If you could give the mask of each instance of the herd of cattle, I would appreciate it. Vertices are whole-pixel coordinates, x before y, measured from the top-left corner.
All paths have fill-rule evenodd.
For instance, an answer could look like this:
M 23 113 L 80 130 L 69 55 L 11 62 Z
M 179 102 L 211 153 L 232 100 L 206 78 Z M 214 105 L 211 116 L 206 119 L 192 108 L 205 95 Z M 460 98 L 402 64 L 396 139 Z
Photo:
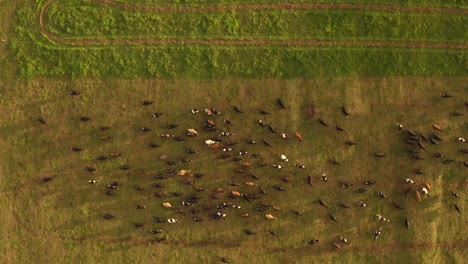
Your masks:
M 257 124 L 266 130 L 260 141 L 248 138 L 243 142 L 231 142 L 230 137 L 235 134 L 244 132 L 235 124 L 235 117 L 245 114 L 241 107 L 233 106 L 231 112 L 224 114 L 214 108 L 194 109 L 188 110 L 189 115 L 204 115 L 204 121 L 197 127 L 182 128 L 184 132 L 177 136 L 169 134 L 179 125 L 175 124 L 167 124 L 165 133 L 158 133 L 147 127 L 139 127 L 139 133 L 154 133 L 155 136 L 180 142 L 191 140 L 198 141 L 205 146 L 200 149 L 185 148 L 187 157 L 179 160 L 169 160 L 170 152 L 158 157 L 168 166 L 155 178 L 159 181 L 152 186 L 156 191 L 153 195 L 161 200 L 160 205 L 167 210 L 173 210 L 179 217 L 170 218 L 154 217 L 154 223 L 177 223 L 189 219 L 199 223 L 206 220 L 200 215 L 204 214 L 214 220 L 224 219 L 232 212 L 226 209 L 245 209 L 238 203 L 250 203 L 267 198 L 268 189 L 254 182 L 261 178 L 251 169 L 260 170 L 269 166 L 281 171 L 289 161 L 287 155 L 282 153 L 272 162 L 255 162 L 262 153 L 251 153 L 249 146 L 262 143 L 266 152 L 272 153 L 273 145 L 268 138 L 277 137 L 287 140 L 306 141 L 299 132 L 284 133 L 270 123 L 263 122 L 264 116 L 273 114 L 259 108 L 257 112 L 258 117 Z M 247 176 L 251 180 L 241 183 L 228 181 L 226 185 L 235 187 L 239 190 L 227 192 L 221 186 L 209 191 L 196 183 L 204 174 L 186 169 L 173 169 L 176 164 L 185 164 L 190 168 L 191 157 L 195 161 L 202 151 L 218 152 L 221 160 L 232 160 L 236 167 L 233 172 Z M 453 139 L 442 140 L 442 128 L 436 124 L 431 124 L 434 131 L 429 134 L 418 132 L 397 123 L 395 129 L 401 130 L 402 144 L 407 144 L 410 157 L 416 160 L 424 160 L 428 154 L 440 159 L 443 164 L 459 164 L 456 160 L 434 150 L 430 145 L 438 145 Z M 432 190 L 429 182 L 417 182 L 409 177 L 402 184 L 402 195 L 421 201 L 425 195 L 429 196 Z M 191 186 L 189 194 L 178 192 L 167 193 L 162 191 L 166 186 L 162 183 L 165 179 L 179 177 L 187 186 Z M 326 182 L 328 178 L 326 172 L 319 175 L 306 175 L 302 180 L 295 177 L 281 176 L 281 182 L 298 181 L 302 181 L 312 187 L 320 181 Z M 262 201 L 259 206 L 253 209 L 255 213 L 262 212 L 267 220 L 275 220 L 274 212 L 286 210 Z M 117 181 L 105 183 L 105 195 L 115 196 L 122 184 Z M 468 151 L 464 146 L 465 140 L 461 135 L 452 140 L 459 145 L 459 154 L 462 158 Z M 339 125 L 330 126 L 325 118 L 321 117 L 316 121 L 321 125 L 342 132 L 347 130 Z M 355 204 L 337 202 L 341 208 L 367 207 L 366 202 L 360 201 Z M 120 152 L 113 152 L 106 156 L 95 157 L 98 162 L 122 156 Z M 357 193 L 363 193 L 368 191 L 367 187 L 377 182 L 370 179 L 363 182 L 362 187 L 356 190 Z M 97 129 L 102 132 L 101 140 L 110 140 L 109 136 L 103 134 L 112 127 L 102 126 Z M 332 243 L 336 248 L 341 249 L 341 243 L 349 243 L 346 238 L 341 237 Z M 280 184 L 273 184 L 270 189 L 280 192 L 285 192 L 287 188 Z M 164 201 L 165 197 L 180 197 L 179 205 Z M 280 98 L 276 101 L 279 111 L 287 111 L 286 105 Z M 107 221 L 119 216 L 107 211 L 101 217 Z M 333 201 L 326 202 L 319 198 L 316 205 L 328 208 Z M 356 149 L 360 144 L 347 139 L 343 144 Z M 454 117 L 463 116 L 463 108 L 460 104 L 460 110 L 450 113 Z M 386 153 L 374 152 L 376 160 L 388 157 Z M 299 162 L 290 162 L 298 169 L 306 169 L 306 165 Z M 93 167 L 84 163 L 84 169 L 91 174 L 97 170 Z M 147 118 L 159 119 L 165 113 L 155 112 Z M 239 210 L 241 217 L 250 217 L 254 212 Z M 374 230 L 374 241 L 381 235 L 382 226 Z M 389 218 L 376 214 L 376 221 L 389 222 Z M 344 105 L 341 109 L 343 116 L 353 116 Z M 335 159 L 328 159 L 329 164 L 339 166 L 343 163 Z M 142 107 L 151 107 L 153 102 L 145 100 L 141 102 Z M 329 213 L 330 221 L 338 222 L 344 221 Z M 163 234 L 163 229 L 150 229 L 151 234 Z M 71 151 L 78 152 L 85 150 L 79 146 L 71 146 Z M 96 186 L 100 183 L 98 179 L 92 178 L 87 182 Z M 248 235 L 256 235 L 255 231 L 244 228 L 243 232 Z M 215 206 L 203 204 L 206 199 L 216 201 Z M 312 245 L 321 241 L 317 238 L 311 238 L 307 243 Z M 454 201 L 452 207 L 461 214 L 461 207 Z M 123 171 L 129 170 L 132 165 L 126 164 L 118 168 Z M 146 187 L 135 185 L 135 191 L 147 191 Z M 384 192 L 377 193 L 381 199 L 390 200 Z M 349 188 L 355 184 L 342 182 L 342 188 Z M 79 97 L 80 91 L 70 91 L 70 96 Z M 399 211 L 404 207 L 397 203 L 390 202 Z M 281 236 L 274 230 L 265 230 L 273 236 Z M 460 197 L 456 190 L 452 190 L 453 200 Z M 410 220 L 406 217 L 403 226 L 410 228 Z M 45 126 L 49 123 L 42 117 L 37 120 Z M 133 223 L 136 228 L 143 228 L 145 223 Z M 140 210 L 147 207 L 136 203 L 135 209 Z M 85 123 L 91 119 L 83 115 L 80 120 Z M 160 144 L 150 142 L 149 147 L 158 148 Z M 423 169 L 415 169 L 414 174 L 424 174 Z M 219 257 L 222 262 L 231 262 L 227 257 Z M 50 182 L 53 177 L 42 178 L 42 182 Z M 302 215 L 299 211 L 290 209 L 291 214 Z M 451 95 L 443 92 L 442 97 L 449 99 Z M 165 238 L 159 237 L 154 240 L 160 243 Z M 468 161 L 463 161 L 462 166 L 468 167 Z M 464 107 L 468 107 L 468 102 L 464 102 Z M 188 175 L 192 176 L 190 178 L 182 177 Z

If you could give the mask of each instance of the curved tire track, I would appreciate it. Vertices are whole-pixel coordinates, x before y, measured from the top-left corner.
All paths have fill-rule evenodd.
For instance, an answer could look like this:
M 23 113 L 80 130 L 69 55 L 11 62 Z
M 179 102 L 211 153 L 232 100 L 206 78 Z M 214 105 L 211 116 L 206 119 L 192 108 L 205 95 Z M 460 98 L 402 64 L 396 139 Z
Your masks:
M 462 43 L 440 43 L 418 42 L 382 41 L 337 40 L 266 40 L 262 39 L 246 40 L 214 39 L 161 39 L 157 38 L 131 39 L 71 39 L 63 38 L 48 31 L 45 26 L 44 15 L 50 5 L 58 0 L 49 0 L 41 9 L 39 17 L 40 28 L 45 36 L 58 43 L 72 45 L 122 44 L 191 44 L 214 45 L 254 45 L 305 46 L 349 46 L 382 47 L 427 48 L 450 49 L 464 49 L 468 48 L 468 44 Z M 159 12 L 198 12 L 221 11 L 271 9 L 339 9 L 362 10 L 389 11 L 415 12 L 436 13 L 455 13 L 468 14 L 468 9 L 454 8 L 441 8 L 400 6 L 372 5 L 336 4 L 271 4 L 224 6 L 190 7 L 168 7 L 142 6 L 115 2 L 111 0 L 91 0 L 97 3 L 112 5 L 129 9 Z

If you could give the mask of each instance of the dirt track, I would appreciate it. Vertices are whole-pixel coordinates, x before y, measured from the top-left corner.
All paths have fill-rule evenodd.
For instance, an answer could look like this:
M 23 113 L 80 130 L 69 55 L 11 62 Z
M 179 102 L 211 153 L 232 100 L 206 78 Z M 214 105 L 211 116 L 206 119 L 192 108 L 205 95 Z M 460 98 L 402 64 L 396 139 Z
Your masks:
M 214 45 L 271 45 L 294 46 L 355 46 L 378 47 L 403 47 L 426 48 L 464 49 L 468 48 L 468 44 L 415 42 L 383 41 L 355 41 L 301 40 L 239 40 L 217 39 L 213 40 L 203 39 L 151 39 L 147 38 L 143 39 L 70 39 L 62 38 L 48 31 L 45 26 L 44 15 L 48 7 L 57 0 L 49 0 L 43 7 L 40 12 L 39 21 L 42 32 L 49 38 L 59 43 L 65 44 L 76 45 L 109 44 L 191 44 Z M 459 13 L 468 14 L 468 9 L 450 8 L 415 7 L 403 6 L 369 5 L 337 4 L 286 4 L 222 6 L 194 7 L 167 7 L 141 6 L 115 2 L 111 0 L 92 0 L 98 3 L 107 4 L 129 9 L 135 9 L 158 12 L 198 12 L 240 10 L 277 9 L 340 9 L 363 10 L 390 11 L 413 12 Z

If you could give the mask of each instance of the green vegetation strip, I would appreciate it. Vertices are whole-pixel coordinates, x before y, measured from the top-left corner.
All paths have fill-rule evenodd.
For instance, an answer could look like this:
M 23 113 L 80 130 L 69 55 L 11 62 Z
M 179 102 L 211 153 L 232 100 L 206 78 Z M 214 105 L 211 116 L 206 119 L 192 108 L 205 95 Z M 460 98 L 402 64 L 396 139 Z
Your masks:
M 328 9 L 312 6 L 308 9 L 298 9 L 286 10 L 279 6 L 256 6 L 263 9 L 248 9 L 240 11 L 231 10 L 219 12 L 215 12 L 211 9 L 194 12 L 187 10 L 178 11 L 166 10 L 137 10 L 116 6 L 88 4 L 78 6 L 70 2 L 58 1 L 51 5 L 45 14 L 45 21 L 46 29 L 55 35 L 67 40 L 112 39 L 206 39 L 251 40 L 349 40 L 397 41 L 463 42 L 459 36 L 466 36 L 467 26 L 456 27 L 452 25 L 468 25 L 468 20 L 466 15 L 458 13 L 454 14 L 411 12 L 378 12 L 371 10 Z M 281 9 L 268 9 L 268 7 L 277 7 Z M 256 8 L 253 6 L 243 6 L 247 8 Z
M 204 44 L 183 45 L 183 42 L 155 45 L 150 45 L 146 42 L 137 43 L 130 38 L 128 43 L 133 45 L 104 45 L 91 42 L 84 45 L 71 46 L 52 41 L 43 34 L 37 22 L 39 13 L 46 1 L 37 2 L 28 0 L 26 4 L 18 10 L 15 20 L 16 36 L 12 42 L 19 68 L 20 76 L 29 79 L 40 76 L 55 77 L 67 76 L 74 77 L 129 78 L 141 77 L 148 78 L 154 77 L 167 78 L 177 77 L 192 78 L 223 78 L 227 77 L 256 78 L 285 78 L 334 76 L 431 75 L 466 76 L 466 59 L 464 50 L 404 48 L 354 47 L 343 47 L 325 46 L 319 47 L 293 46 L 284 47 L 266 44 L 262 46 L 240 45 L 213 45 L 213 40 L 207 39 Z M 465 34 L 460 34 L 459 39 L 453 38 L 453 42 L 463 42 Z M 140 22 L 142 27 L 151 27 L 151 23 Z M 89 18 L 82 16 L 76 23 Z M 390 31 L 392 27 L 382 28 L 383 31 Z M 79 6 L 80 1 L 76 1 L 74 6 Z M 464 25 L 453 26 L 458 29 Z M 350 40 L 349 45 L 354 44 Z M 444 14 L 450 16 L 455 14 Z

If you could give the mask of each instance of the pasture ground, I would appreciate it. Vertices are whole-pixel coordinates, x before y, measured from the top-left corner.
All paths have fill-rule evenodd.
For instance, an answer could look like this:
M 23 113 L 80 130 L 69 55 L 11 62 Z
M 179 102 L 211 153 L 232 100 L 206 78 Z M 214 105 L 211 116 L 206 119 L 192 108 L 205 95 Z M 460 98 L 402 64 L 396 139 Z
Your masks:
M 400 78 L 342 78 L 306 80 L 269 80 L 249 81 L 236 79 L 205 81 L 183 80 L 109 80 L 35 80 L 29 83 L 17 82 L 2 91 L 1 155 L 3 224 L 1 250 L 9 263 L 26 263 L 33 259 L 41 262 L 74 260 L 88 262 L 114 262 L 123 257 L 128 263 L 153 261 L 180 262 L 211 262 L 218 256 L 228 256 L 241 263 L 251 260 L 276 262 L 337 261 L 387 261 L 460 262 L 466 253 L 465 217 L 453 211 L 450 190 L 458 190 L 462 196 L 458 203 L 465 208 L 466 169 L 461 163 L 460 144 L 453 141 L 456 135 L 468 133 L 465 119 L 449 116 L 450 111 L 466 112 L 462 99 L 466 78 Z M 248 220 L 239 216 L 241 211 L 227 211 L 229 219 L 221 221 L 209 220 L 207 213 L 202 213 L 205 223 L 195 223 L 161 206 L 163 201 L 178 203 L 178 198 L 159 199 L 152 197 L 151 183 L 159 182 L 153 177 L 167 168 L 158 157 L 165 153 L 178 158 L 184 156 L 183 146 L 197 148 L 200 152 L 187 167 L 206 174 L 197 184 L 211 190 L 219 186 L 227 190 L 239 190 L 256 193 L 253 187 L 229 187 L 226 181 L 245 182 L 251 178 L 233 173 L 234 162 L 218 160 L 220 153 L 206 149 L 202 141 L 207 135 L 180 143 L 172 140 L 164 141 L 155 135 L 158 131 L 165 132 L 165 124 L 175 122 L 181 126 L 173 132 L 180 135 L 188 127 L 200 128 L 204 115 L 188 116 L 189 108 L 212 105 L 237 123 L 232 140 L 239 142 L 247 138 L 267 138 L 276 146 L 267 152 L 263 145 L 248 149 L 262 153 L 264 161 L 276 161 L 279 153 L 287 153 L 291 161 L 301 161 L 308 166 L 306 170 L 299 170 L 290 165 L 280 172 L 267 168 L 252 168 L 262 178 L 254 183 L 267 188 L 269 194 L 260 200 L 284 208 L 284 212 L 271 212 L 278 220 L 271 222 L 264 218 L 264 213 L 255 213 Z M 406 152 L 407 146 L 395 126 L 396 121 L 419 132 L 431 133 L 433 121 L 444 127 L 444 144 L 429 147 L 424 161 L 415 162 Z M 300 131 L 306 141 L 284 141 L 256 125 L 258 107 L 273 113 L 264 119 L 283 131 Z M 404 199 L 405 177 L 430 183 L 434 192 L 420 203 L 412 196 Z M 171 191 L 194 192 L 179 178 L 160 181 Z M 113 180 L 121 181 L 124 185 L 115 198 L 104 195 L 104 184 Z M 152 216 L 181 218 L 182 223 L 177 225 L 153 225 Z M 147 233 L 150 228 L 163 228 L 167 241 L 155 244 L 149 243 L 153 236 Z M 310 173 L 317 180 L 320 172 L 327 172 L 330 179 L 327 183 L 317 181 L 315 187 L 305 184 L 305 176 Z M 321 116 L 331 124 L 340 124 L 348 131 L 344 134 L 322 126 L 315 120 Z M 341 234 L 353 242 L 341 251 L 334 250 L 332 243 Z M 355 189 L 367 178 L 379 182 L 364 194 L 356 194 Z M 361 199 L 369 204 L 368 208 L 341 209 L 338 204 L 342 200 L 352 205 Z M 102 125 L 111 126 L 109 141 L 100 141 L 96 128 Z M 437 151 L 457 160 L 455 164 L 445 165 L 430 154 Z M 405 208 L 402 212 L 377 196 L 381 190 Z M 124 155 L 117 159 L 101 162 L 95 161 L 95 157 L 113 152 L 118 151 Z M 273 101 L 278 97 L 283 98 L 289 108 L 285 111 L 278 110 Z M 383 234 L 376 243 L 372 239 L 373 229 L 383 225 Z M 304 110 L 314 104 L 317 112 L 313 118 L 306 120 Z M 381 224 L 374 219 L 377 212 L 391 219 L 390 224 Z M 259 204 L 237 200 L 250 213 Z M 249 114 L 235 115 L 229 106 L 236 104 Z M 100 218 L 105 212 L 113 212 L 118 218 L 109 222 Z M 345 104 L 353 116 L 344 118 L 338 108 Z M 334 157 L 345 164 L 338 167 L 327 164 L 326 160 Z M 318 237 L 322 242 L 314 246 L 304 245 L 303 241 Z M 272 184 L 282 184 L 289 192 L 278 192 L 272 189 Z M 320 197 L 330 204 L 330 211 L 320 206 L 316 202 Z M 358 185 L 350 189 L 342 189 L 339 182 L 350 182 Z M 246 236 L 241 231 L 247 227 L 257 232 L 257 236 Z M 83 94 L 78 97 L 68 96 L 69 89 L 79 89 Z M 156 120 L 149 117 L 153 111 L 162 111 L 165 115 Z M 97 167 L 97 172 L 91 175 L 83 170 L 86 165 Z M 282 175 L 288 175 L 294 182 L 284 184 L 278 179 Z M 340 220 L 339 224 L 329 221 L 328 212 L 334 213 Z M 146 134 L 137 131 L 140 126 L 147 126 L 155 130 Z M 360 145 L 350 148 L 342 143 L 349 138 Z M 420 178 L 413 174 L 414 168 L 420 168 L 427 173 Z M 98 178 L 102 183 L 96 186 L 85 183 L 90 178 Z M 132 189 L 135 184 L 143 185 L 148 191 L 142 193 Z M 442 99 L 438 94 L 449 91 L 456 98 Z M 404 229 L 403 220 L 407 215 L 411 221 L 411 229 Z M 127 172 L 120 172 L 118 166 L 128 163 L 132 168 Z M 54 176 L 53 183 L 41 184 L 40 178 Z M 86 149 L 79 153 L 72 153 L 69 148 L 76 145 Z M 374 152 L 388 153 L 388 158 L 378 159 L 373 156 Z M 282 236 L 276 239 L 266 232 L 273 228 Z M 82 114 L 91 117 L 91 121 L 84 123 L 77 120 Z M 138 211 L 132 207 L 138 203 L 148 205 L 145 210 Z M 145 107 L 140 105 L 143 99 L 154 101 L 153 106 Z M 43 127 L 36 120 L 40 115 L 50 123 Z M 147 147 L 148 142 L 160 143 L 163 147 L 154 149 Z M 146 226 L 142 229 L 133 228 L 134 222 L 143 222 Z M 303 212 L 303 217 L 292 215 L 293 208 Z M 214 204 L 208 197 L 202 203 Z M 191 91 L 189 96 L 183 95 L 184 91 Z M 175 165 L 181 169 L 187 166 Z

